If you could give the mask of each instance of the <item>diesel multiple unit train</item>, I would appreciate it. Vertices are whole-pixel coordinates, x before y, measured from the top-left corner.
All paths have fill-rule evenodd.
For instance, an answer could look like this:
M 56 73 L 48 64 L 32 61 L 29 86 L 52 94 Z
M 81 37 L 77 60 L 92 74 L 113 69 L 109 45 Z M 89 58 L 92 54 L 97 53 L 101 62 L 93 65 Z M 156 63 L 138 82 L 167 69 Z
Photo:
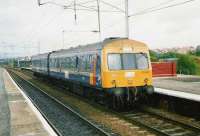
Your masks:
M 101 98 L 110 106 L 117 109 L 125 107 L 128 105 L 132 105 L 141 96 L 151 94 L 153 93 L 154 89 L 152 85 L 152 72 L 149 54 L 149 50 L 147 46 L 143 43 L 125 38 L 110 38 L 101 42 L 64 50 L 61 50 L 39 55 L 34 56 L 31 58 L 32 64 L 32 71 L 37 74 L 43 75 L 46 77 L 50 77 L 56 79 L 60 79 L 60 81 L 68 82 L 71 90 L 83 95 L 91 96 L 97 98 Z

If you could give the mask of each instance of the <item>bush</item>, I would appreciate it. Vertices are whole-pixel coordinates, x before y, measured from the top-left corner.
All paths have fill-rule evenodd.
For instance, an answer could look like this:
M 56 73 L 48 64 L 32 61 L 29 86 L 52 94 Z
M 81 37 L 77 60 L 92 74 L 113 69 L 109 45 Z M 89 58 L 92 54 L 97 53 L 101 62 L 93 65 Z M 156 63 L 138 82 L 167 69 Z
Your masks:
M 200 74 L 200 64 L 198 64 L 194 57 L 192 55 L 186 54 L 188 55 L 182 54 L 181 54 L 173 52 L 169 52 L 167 53 L 161 54 L 159 58 L 162 59 L 171 58 L 175 58 L 179 59 L 177 61 L 177 73 L 192 75 L 195 75 Z
M 200 56 L 200 51 L 196 51 L 195 54 L 196 56 Z
M 179 73 L 191 75 L 196 75 L 198 72 L 198 65 L 193 57 L 189 55 L 178 54 L 177 57 L 178 57 L 177 68 L 177 72 Z
M 159 60 L 158 57 L 157 53 L 154 51 L 150 50 L 150 57 L 152 62 L 155 62 Z
M 172 52 L 168 52 L 166 53 L 160 54 L 159 59 L 163 59 L 172 58 L 177 58 L 178 54 L 179 53 Z

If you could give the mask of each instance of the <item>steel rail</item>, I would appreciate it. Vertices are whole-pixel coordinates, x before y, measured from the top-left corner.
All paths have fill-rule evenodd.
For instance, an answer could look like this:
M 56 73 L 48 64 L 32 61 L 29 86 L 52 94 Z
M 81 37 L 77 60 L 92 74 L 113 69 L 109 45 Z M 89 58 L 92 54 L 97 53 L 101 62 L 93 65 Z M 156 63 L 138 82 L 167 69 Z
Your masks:
M 48 123 L 52 128 L 57 135 L 59 136 L 63 136 L 53 124 L 52 122 L 51 124 L 51 122 L 47 117 L 41 109 L 40 111 L 40 109 L 34 101 L 26 92 L 20 84 L 18 83 L 16 74 L 12 73 L 14 72 L 9 71 L 9 73 L 11 76 L 10 77 L 14 80 L 12 81 L 16 81 L 15 82 L 25 94 L 29 99 L 31 102 L 37 109 Z
M 40 88 L 34 85 L 34 84 L 27 80 L 23 79 L 23 78 L 12 71 L 9 71 L 9 74 L 10 72 L 13 77 L 13 74 L 19 78 L 23 81 L 29 84 L 30 85 L 34 88 L 40 91 L 45 95 L 54 101 L 62 106 L 75 115 L 92 127 L 103 135 L 107 136 L 111 136 L 115 134 L 112 133 L 109 133 L 104 130 L 103 129 L 98 126 L 100 125 L 95 124 L 87 119 L 87 118 L 83 116 L 79 113 L 70 107 L 66 105 L 54 97 L 48 94 Z M 56 128 L 48 119 L 44 114 L 37 106 L 34 102 L 27 94 L 26 92 L 26 95 L 30 98 L 33 103 L 41 113 L 47 121 L 58 134 L 60 136 L 62 136 L 62 134 L 60 134 L 60 133 Z M 17 83 L 15 79 L 14 79 L 17 84 L 23 89 L 21 86 L 21 85 L 18 84 L 18 81 Z
M 139 111 L 140 114 L 137 114 L 137 112 L 132 114 L 131 112 L 123 113 L 118 114 L 124 118 L 124 119 L 133 123 L 135 123 L 139 125 L 143 126 L 151 131 L 152 131 L 160 135 L 167 136 L 200 136 L 200 132 L 198 128 L 197 130 L 196 127 L 189 126 L 185 124 L 181 123 L 171 119 L 165 118 L 160 115 L 155 114 L 142 111 Z M 176 132 L 175 128 L 180 128 L 178 129 L 183 131 L 181 132 Z M 154 122 L 154 124 L 148 123 L 145 122 L 151 122 L 153 118 Z M 168 124 L 169 128 L 165 127 L 168 126 L 165 124 Z M 156 127 L 156 120 L 158 124 Z M 164 122 L 162 123 L 158 123 L 159 122 Z M 145 116 L 147 117 L 149 118 L 145 118 Z
M 157 112 L 153 111 L 153 109 L 149 109 L 148 107 L 142 106 L 141 105 L 140 109 L 143 110 L 143 111 L 153 115 L 153 116 L 157 116 L 159 118 L 163 119 L 167 121 L 173 122 L 180 125 L 181 126 L 185 127 L 186 128 L 193 129 L 195 131 L 199 131 L 200 133 L 200 125 L 198 126 L 191 124 L 185 123 L 182 121 L 176 120 L 166 116 L 162 115 Z
M 159 135 L 168 136 L 174 136 L 178 135 L 179 136 L 183 136 L 179 133 L 180 134 L 176 133 L 177 134 L 173 133 L 167 133 L 167 131 L 163 131 L 157 127 L 157 128 L 154 126 L 146 124 L 145 123 L 140 120 L 142 120 L 142 116 L 140 117 L 141 119 L 139 120 L 129 117 L 125 116 L 132 113 L 131 112 L 123 113 L 119 113 L 115 111 L 107 109 L 111 112 L 121 118 L 122 118 L 127 121 L 133 124 L 136 124 L 147 129 L 148 130 L 152 132 L 154 132 Z M 187 129 L 187 131 L 191 132 L 195 132 L 193 133 L 197 134 L 192 136 L 200 136 L 200 129 L 198 127 L 192 126 L 188 124 L 185 124 L 182 122 L 177 121 L 170 118 L 163 117 L 162 115 L 156 114 L 151 113 L 140 109 L 141 111 L 139 112 L 143 113 L 144 116 L 145 114 L 151 116 L 149 117 L 153 116 L 151 117 L 156 118 L 159 120 L 161 120 L 165 123 L 169 123 L 173 126 L 175 127 L 177 126 L 181 128 Z M 184 133 L 182 134 L 185 136 L 187 135 L 185 135 L 184 134 Z M 190 136 L 189 133 L 187 136 Z M 32 84 L 31 82 L 30 84 Z M 37 86 L 36 88 L 38 88 Z

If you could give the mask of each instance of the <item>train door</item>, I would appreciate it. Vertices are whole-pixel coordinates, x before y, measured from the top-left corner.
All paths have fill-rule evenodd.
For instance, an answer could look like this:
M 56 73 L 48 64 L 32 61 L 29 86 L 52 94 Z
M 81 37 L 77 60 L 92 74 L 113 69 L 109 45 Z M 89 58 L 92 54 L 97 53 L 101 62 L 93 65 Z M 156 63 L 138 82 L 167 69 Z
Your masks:
M 96 62 L 97 60 L 95 56 L 94 55 L 90 55 L 91 68 L 90 69 L 90 85 L 95 86 L 96 84 Z
M 98 54 L 97 56 L 96 69 L 96 86 L 100 87 L 101 85 L 101 58 Z
M 100 56 L 99 55 L 95 55 L 90 59 L 92 59 L 91 63 L 90 78 L 90 85 L 95 86 L 99 86 L 100 84 L 100 74 L 101 76 L 100 72 L 101 74 L 100 68 L 101 70 L 101 65 Z

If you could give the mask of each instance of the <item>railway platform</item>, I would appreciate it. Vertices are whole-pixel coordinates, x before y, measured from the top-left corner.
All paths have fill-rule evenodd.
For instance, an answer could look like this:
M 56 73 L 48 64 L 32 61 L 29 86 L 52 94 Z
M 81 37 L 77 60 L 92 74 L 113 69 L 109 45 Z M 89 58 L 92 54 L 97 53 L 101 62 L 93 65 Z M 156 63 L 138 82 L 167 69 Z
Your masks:
M 155 92 L 160 94 L 182 98 L 194 101 L 200 102 L 200 77 L 198 76 L 191 76 L 183 75 L 179 75 L 176 77 L 164 77 L 154 78 L 154 80 Z
M 10 135 L 15 136 L 24 135 L 29 136 L 27 135 L 36 136 L 47 136 L 52 135 L 51 129 L 47 124 L 38 111 L 31 106 L 29 101 L 28 100 L 21 91 L 12 80 L 6 70 L 2 68 L 0 68 L 0 136 L 6 136 Z

